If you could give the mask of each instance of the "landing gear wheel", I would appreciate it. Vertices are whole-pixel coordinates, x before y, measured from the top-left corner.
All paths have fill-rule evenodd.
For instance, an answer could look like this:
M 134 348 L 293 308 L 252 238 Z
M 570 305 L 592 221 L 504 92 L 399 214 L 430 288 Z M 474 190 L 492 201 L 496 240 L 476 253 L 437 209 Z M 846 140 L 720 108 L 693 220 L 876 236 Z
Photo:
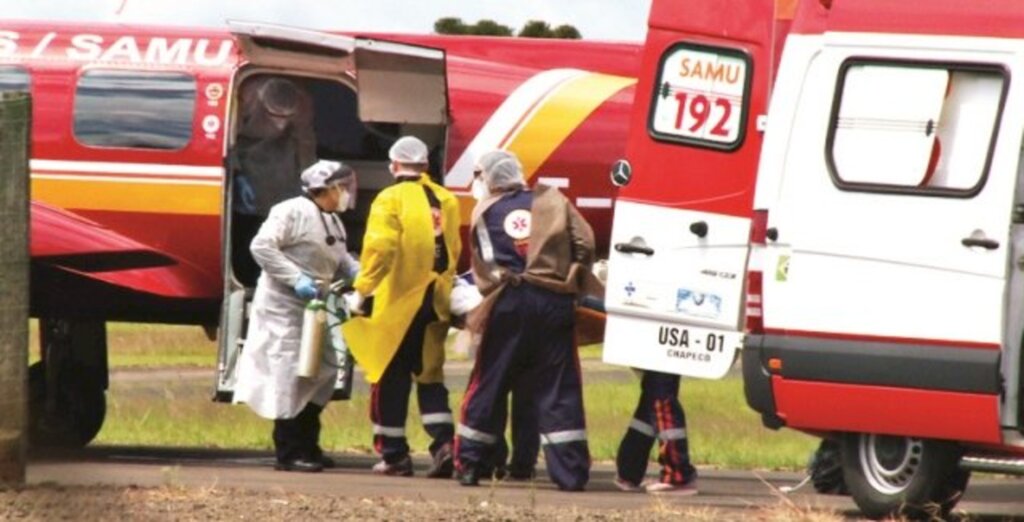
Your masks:
M 29 367 L 29 399 L 30 427 L 29 434 L 32 447 L 83 447 L 93 440 L 100 430 L 104 422 L 106 410 L 105 392 L 102 387 L 88 382 L 62 383 L 53 399 L 48 398 L 46 379 L 46 365 L 42 362 L 37 362 Z
M 846 434 L 842 440 L 842 462 L 843 478 L 854 500 L 865 516 L 875 519 L 892 516 L 904 516 L 912 519 L 945 517 L 960 499 L 971 474 L 957 467 L 963 450 L 955 443 L 898 436 L 867 434 Z
M 849 493 L 843 478 L 843 473 L 841 445 L 837 439 L 824 438 L 813 454 L 808 465 L 808 473 L 815 491 L 821 494 L 845 495 Z

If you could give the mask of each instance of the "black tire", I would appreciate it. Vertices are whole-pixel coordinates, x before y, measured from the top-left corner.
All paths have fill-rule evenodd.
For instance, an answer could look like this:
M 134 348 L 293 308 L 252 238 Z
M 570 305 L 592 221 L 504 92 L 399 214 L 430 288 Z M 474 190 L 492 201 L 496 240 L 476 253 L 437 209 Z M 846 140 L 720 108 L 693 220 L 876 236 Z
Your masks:
M 840 442 L 834 439 L 824 438 L 817 449 L 813 454 L 809 462 L 807 471 L 815 491 L 821 494 L 838 495 L 848 495 L 849 492 L 843 477 L 842 455 Z
M 958 465 L 963 452 L 960 446 L 952 442 L 896 436 L 865 434 L 846 434 L 842 440 L 842 461 L 843 477 L 853 499 L 865 516 L 875 519 L 894 516 L 915 519 L 931 519 L 947 516 L 962 496 L 970 476 L 969 471 L 961 470 Z
M 106 406 L 105 392 L 101 384 L 86 380 L 65 382 L 60 386 L 54 409 L 47 411 L 46 367 L 42 361 L 32 364 L 29 368 L 29 392 L 30 437 L 31 445 L 37 447 L 83 447 L 93 440 L 99 432 L 105 420 Z

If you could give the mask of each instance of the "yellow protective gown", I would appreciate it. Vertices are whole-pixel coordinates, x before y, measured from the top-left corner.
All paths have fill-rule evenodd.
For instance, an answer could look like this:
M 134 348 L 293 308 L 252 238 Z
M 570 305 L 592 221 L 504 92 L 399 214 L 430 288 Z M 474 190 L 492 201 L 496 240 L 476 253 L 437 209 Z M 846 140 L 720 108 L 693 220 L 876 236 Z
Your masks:
M 346 322 L 342 328 L 345 341 L 371 383 L 377 383 L 396 352 L 418 309 L 428 286 L 435 282 L 433 304 L 438 320 L 428 325 L 423 348 L 423 372 L 416 377 L 419 383 L 443 382 L 444 344 L 449 326 L 449 299 L 461 249 L 459 205 L 456 198 L 444 188 L 430 180 L 425 173 L 416 180 L 400 182 L 380 192 L 372 203 L 360 259 L 361 270 L 353 286 L 364 296 L 372 295 L 374 299 L 371 317 L 355 317 Z M 441 205 L 440 229 L 447 247 L 449 259 L 447 270 L 441 274 L 434 273 L 435 223 L 423 186 L 431 188 Z

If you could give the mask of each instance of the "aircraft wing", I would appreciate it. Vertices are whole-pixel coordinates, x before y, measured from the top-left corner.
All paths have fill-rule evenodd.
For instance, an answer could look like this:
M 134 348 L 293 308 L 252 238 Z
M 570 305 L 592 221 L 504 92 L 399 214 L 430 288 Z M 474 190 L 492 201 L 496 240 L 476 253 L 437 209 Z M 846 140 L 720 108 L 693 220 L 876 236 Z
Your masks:
M 211 282 L 208 275 L 191 265 L 75 214 L 33 200 L 31 208 L 30 252 L 33 263 L 45 263 L 82 276 L 137 291 L 168 297 L 201 297 L 208 294 L 212 297 L 219 295 L 219 282 Z

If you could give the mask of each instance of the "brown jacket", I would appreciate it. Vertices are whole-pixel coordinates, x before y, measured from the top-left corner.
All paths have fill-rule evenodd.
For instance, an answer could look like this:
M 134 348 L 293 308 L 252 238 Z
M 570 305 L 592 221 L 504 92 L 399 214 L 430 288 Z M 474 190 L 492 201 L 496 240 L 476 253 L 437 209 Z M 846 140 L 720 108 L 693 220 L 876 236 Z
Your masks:
M 482 334 L 492 309 L 506 284 L 516 285 L 524 280 L 536 286 L 562 294 L 603 296 L 603 286 L 590 270 L 595 258 L 595 243 L 592 229 L 579 212 L 559 190 L 539 184 L 534 191 L 534 198 L 531 208 L 531 226 L 525 271 L 521 274 L 514 274 L 501 267 L 484 261 L 475 240 L 470 240 L 473 246 L 471 259 L 474 278 L 480 291 L 486 298 L 467 318 L 467 327 L 474 332 Z M 485 211 L 500 198 L 491 198 L 480 203 L 474 208 L 469 236 L 475 239 Z

